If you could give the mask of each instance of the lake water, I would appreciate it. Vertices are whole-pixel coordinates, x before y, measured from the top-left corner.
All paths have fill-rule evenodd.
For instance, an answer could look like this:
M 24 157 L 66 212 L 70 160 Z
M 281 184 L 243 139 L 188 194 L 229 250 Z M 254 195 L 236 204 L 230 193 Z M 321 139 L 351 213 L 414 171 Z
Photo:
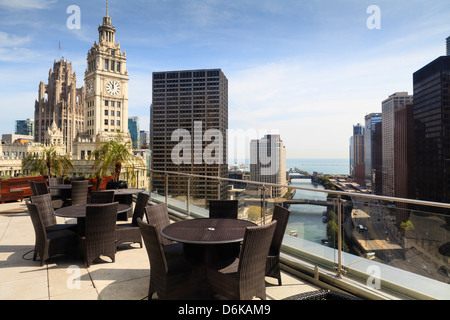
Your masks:
M 301 170 L 309 172 L 311 174 L 315 172 L 327 174 L 342 174 L 349 175 L 349 159 L 297 159 L 293 158 L 291 159 L 286 159 L 286 170 L 297 168 Z
M 287 170 L 295 168 L 311 173 L 316 172 L 327 174 L 340 174 L 349 175 L 349 159 L 312 159 L 294 158 L 290 158 L 286 160 L 286 168 Z M 245 164 L 247 170 L 249 169 L 250 159 L 229 159 L 228 165 L 235 164 Z

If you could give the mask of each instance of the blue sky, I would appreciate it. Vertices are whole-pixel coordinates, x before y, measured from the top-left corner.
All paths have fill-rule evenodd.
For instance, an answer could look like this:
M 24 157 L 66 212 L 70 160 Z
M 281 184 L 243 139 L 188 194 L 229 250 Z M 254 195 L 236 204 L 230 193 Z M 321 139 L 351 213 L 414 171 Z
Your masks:
M 364 122 L 364 115 L 373 112 L 381 112 L 381 102 L 391 94 L 398 91 L 412 92 L 412 73 L 445 53 L 445 40 L 450 34 L 450 6 L 447 0 L 422 1 L 308 0 L 135 0 L 127 1 L 109 0 L 109 14 L 116 29 L 116 39 L 127 54 L 127 65 L 130 76 L 129 89 L 129 116 L 139 116 L 141 129 L 148 130 L 152 71 L 163 71 L 208 68 L 221 68 L 229 80 L 229 132 L 245 132 L 245 139 L 231 139 L 231 155 L 240 158 L 246 156 L 248 139 L 261 137 L 265 132 L 279 133 L 286 146 L 287 158 L 348 158 L 348 146 L 353 124 Z M 16 1 L 0 0 L 0 88 L 1 102 L 0 133 L 13 133 L 15 120 L 33 117 L 39 82 L 48 80 L 48 73 L 55 59 L 62 57 L 71 62 L 77 75 L 77 87 L 83 86 L 87 52 L 98 37 L 98 27 L 106 10 L 106 0 L 81 1 L 31 0 Z M 81 13 L 81 28 L 70 30 L 65 23 L 71 14 L 66 12 L 69 5 L 78 5 Z M 371 4 L 380 7 L 381 29 L 368 29 L 366 22 L 371 16 L 366 10 Z

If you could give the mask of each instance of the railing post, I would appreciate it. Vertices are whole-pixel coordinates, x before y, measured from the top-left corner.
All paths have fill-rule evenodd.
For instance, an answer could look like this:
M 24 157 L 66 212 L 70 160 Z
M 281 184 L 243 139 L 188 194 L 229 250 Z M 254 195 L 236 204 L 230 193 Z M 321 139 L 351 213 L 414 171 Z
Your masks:
M 190 215 L 190 187 L 191 177 L 189 176 L 187 180 L 187 216 L 189 219 Z
M 262 199 L 261 208 L 263 212 L 262 217 L 262 224 L 265 225 L 266 206 L 266 194 L 265 194 L 268 189 L 268 188 L 264 187 L 266 186 L 264 185 L 261 186 L 257 188 L 260 189 L 262 193 Z
M 338 278 L 342 278 L 342 206 L 341 196 L 339 193 L 337 197 L 337 201 L 338 209 L 337 207 L 338 215 L 337 219 L 338 229 L 338 265 L 337 276 Z
M 150 170 L 149 175 L 149 183 L 148 187 L 149 193 L 149 202 L 151 202 L 152 186 L 152 173 Z
M 168 202 L 168 177 L 169 177 L 167 173 L 165 175 L 165 203 L 167 206 Z
M 218 191 L 217 196 L 217 200 L 221 200 L 221 182 L 222 181 L 218 180 L 217 185 L 217 193 Z

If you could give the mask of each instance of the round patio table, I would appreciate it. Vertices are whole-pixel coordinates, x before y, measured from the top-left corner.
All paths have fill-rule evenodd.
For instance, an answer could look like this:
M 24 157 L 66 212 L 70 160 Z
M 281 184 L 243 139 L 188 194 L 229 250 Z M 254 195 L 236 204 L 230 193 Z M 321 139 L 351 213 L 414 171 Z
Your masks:
M 49 186 L 49 189 L 66 190 L 70 190 L 72 189 L 72 185 L 70 184 L 61 184 L 57 185 Z M 92 184 L 88 184 L 88 188 L 92 187 Z
M 130 188 L 125 188 L 123 189 L 111 189 L 101 190 L 104 191 L 114 191 L 114 195 L 131 195 L 139 193 L 145 191 L 144 189 Z
M 85 226 L 86 210 L 86 206 L 89 204 L 81 204 L 77 205 L 69 206 L 55 210 L 54 215 L 67 218 L 77 218 L 77 227 L 79 235 L 84 235 Z M 117 214 L 126 212 L 130 209 L 130 205 L 124 204 L 118 204 L 118 209 Z
M 55 215 L 57 216 L 69 218 L 77 218 L 77 219 L 86 217 L 86 206 L 89 204 L 82 204 L 78 205 L 74 205 L 72 206 L 63 207 L 59 209 L 55 210 Z M 124 204 L 118 204 L 118 214 L 121 213 L 126 212 L 130 209 L 130 205 Z
M 255 226 L 257 225 L 249 221 L 237 219 L 224 219 L 200 218 L 196 219 L 185 220 L 173 223 L 165 227 L 161 231 L 161 235 L 170 240 L 187 244 L 200 245 L 209 245 L 224 244 L 240 242 L 243 240 L 246 227 Z
M 160 233 L 164 237 L 170 240 L 183 243 L 183 250 L 185 256 L 192 264 L 199 280 L 197 292 L 202 298 L 210 298 L 212 294 L 207 284 L 206 275 L 206 267 L 209 265 L 217 265 L 234 259 L 239 255 L 240 243 L 244 237 L 246 228 L 257 225 L 251 222 L 238 219 L 200 218 L 180 221 L 170 224 L 163 228 Z

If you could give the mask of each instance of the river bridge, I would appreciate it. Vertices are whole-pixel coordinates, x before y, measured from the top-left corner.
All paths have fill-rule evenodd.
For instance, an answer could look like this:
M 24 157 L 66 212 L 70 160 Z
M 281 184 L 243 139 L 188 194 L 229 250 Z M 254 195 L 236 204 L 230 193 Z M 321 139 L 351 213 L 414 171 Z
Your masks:
M 289 180 L 294 179 L 307 179 L 312 180 L 312 175 L 303 173 L 304 172 L 299 172 L 298 170 L 294 169 L 290 169 L 288 172 L 288 174 Z
M 275 200 L 274 201 L 274 202 L 282 204 L 289 204 L 287 205 L 296 204 L 307 204 L 323 206 L 331 206 L 335 205 L 335 202 L 333 201 L 320 200 L 300 199 L 287 199 L 279 198 Z

